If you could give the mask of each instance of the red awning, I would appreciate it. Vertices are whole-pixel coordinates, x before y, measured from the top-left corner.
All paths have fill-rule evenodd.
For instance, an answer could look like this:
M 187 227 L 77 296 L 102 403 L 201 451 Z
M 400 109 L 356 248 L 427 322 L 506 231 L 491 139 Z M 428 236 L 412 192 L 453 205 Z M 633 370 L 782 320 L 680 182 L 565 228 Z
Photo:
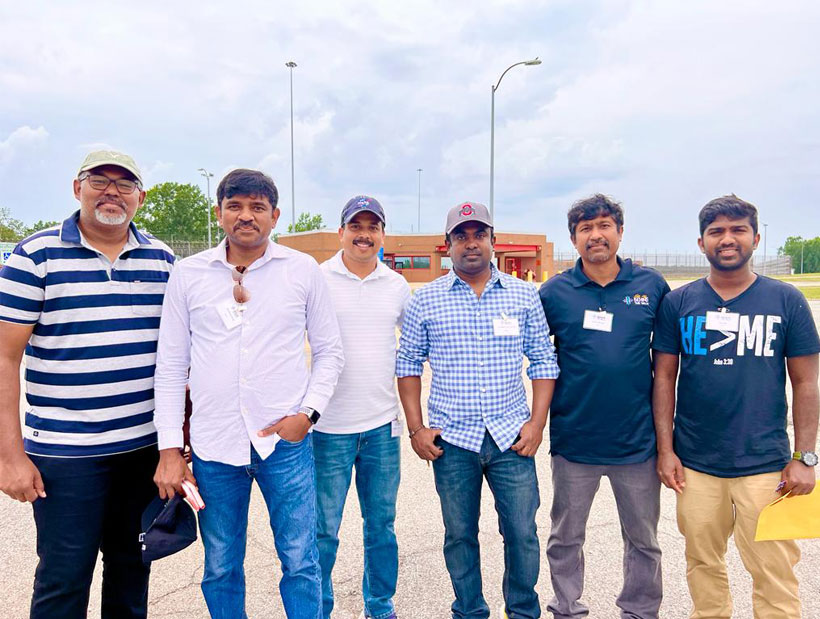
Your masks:
M 541 246 L 537 245 L 515 244 L 505 244 L 497 244 L 493 247 L 496 253 L 516 252 L 527 252 L 534 251 L 536 252 L 541 250 Z M 446 253 L 447 249 L 446 245 L 436 246 L 436 251 L 442 253 Z

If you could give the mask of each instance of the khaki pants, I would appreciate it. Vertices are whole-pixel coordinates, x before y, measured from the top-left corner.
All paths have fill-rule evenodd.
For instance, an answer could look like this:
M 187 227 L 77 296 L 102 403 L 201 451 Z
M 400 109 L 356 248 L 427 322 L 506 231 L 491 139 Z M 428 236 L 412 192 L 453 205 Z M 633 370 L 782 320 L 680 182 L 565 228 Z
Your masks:
M 744 565 L 753 578 L 753 606 L 755 619 L 800 619 L 801 612 L 797 580 L 792 569 L 800 559 L 800 551 L 794 541 L 754 541 L 758 516 L 762 508 L 779 496 L 773 491 L 780 480 L 780 473 L 776 472 L 735 478 L 720 478 L 685 468 L 686 487 L 677 500 L 677 516 L 679 529 L 684 536 L 686 544 L 687 580 L 694 607 L 689 619 L 708 619 L 731 618 L 732 604 L 725 561 L 728 539 L 732 534 Z

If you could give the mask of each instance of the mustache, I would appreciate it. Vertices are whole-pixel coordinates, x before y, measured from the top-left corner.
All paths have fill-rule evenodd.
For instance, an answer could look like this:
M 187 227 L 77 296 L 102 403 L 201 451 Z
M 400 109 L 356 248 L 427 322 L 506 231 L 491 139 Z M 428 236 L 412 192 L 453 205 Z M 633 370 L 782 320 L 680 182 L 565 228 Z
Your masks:
M 585 248 L 588 250 L 594 247 L 602 246 L 603 247 L 609 248 L 609 244 L 607 240 L 603 240 L 601 241 L 595 242 L 591 242 L 591 241 L 586 243 Z
M 259 232 L 259 228 L 252 222 L 247 223 L 241 222 L 235 225 L 233 229 L 235 231 L 242 229 L 246 230 L 248 229 L 252 229 Z
M 121 200 L 113 196 L 105 196 L 96 201 L 96 206 L 100 206 L 107 203 L 112 204 L 119 207 L 125 211 L 125 203 Z
M 370 247 L 374 246 L 374 242 L 371 240 L 365 237 L 357 237 L 353 242 L 354 244 L 359 243 L 365 243 Z

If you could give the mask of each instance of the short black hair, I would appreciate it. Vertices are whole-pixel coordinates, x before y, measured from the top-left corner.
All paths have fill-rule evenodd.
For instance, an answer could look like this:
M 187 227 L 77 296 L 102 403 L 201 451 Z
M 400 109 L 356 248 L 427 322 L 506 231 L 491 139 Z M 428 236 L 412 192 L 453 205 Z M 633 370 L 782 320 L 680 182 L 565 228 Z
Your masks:
M 729 194 L 712 200 L 703 206 L 699 214 L 700 234 L 702 238 L 705 229 L 719 217 L 724 216 L 732 220 L 748 218 L 752 227 L 754 234 L 758 234 L 758 209 L 752 204 L 739 198 L 734 194 Z
M 453 229 L 450 233 L 445 233 L 445 244 L 451 244 L 451 235 L 454 233 L 463 225 L 471 222 L 465 222 L 461 224 Z M 484 229 L 489 230 L 489 236 L 492 238 L 494 235 L 494 227 L 485 224 Z
M 574 239 L 577 225 L 581 221 L 594 219 L 600 216 L 611 216 L 615 222 L 619 231 L 623 228 L 624 218 L 624 213 L 621 204 L 613 199 L 603 194 L 597 193 L 592 196 L 576 201 L 571 207 L 567 214 L 569 232 Z
M 217 203 L 220 207 L 223 199 L 239 195 L 266 197 L 273 208 L 277 208 L 278 200 L 278 191 L 272 179 L 261 171 L 240 168 L 230 172 L 221 180 L 217 188 Z

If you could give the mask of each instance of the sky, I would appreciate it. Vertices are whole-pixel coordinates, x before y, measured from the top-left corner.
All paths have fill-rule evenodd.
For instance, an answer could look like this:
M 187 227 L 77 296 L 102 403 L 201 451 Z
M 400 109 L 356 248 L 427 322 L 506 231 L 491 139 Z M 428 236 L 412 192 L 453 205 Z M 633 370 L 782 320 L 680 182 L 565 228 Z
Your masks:
M 442 233 L 447 209 L 465 200 L 489 202 L 491 87 L 509 65 L 538 56 L 542 65 L 513 67 L 495 94 L 495 222 L 497 230 L 544 233 L 559 249 L 570 249 L 565 215 L 572 202 L 600 191 L 622 202 L 626 213 L 625 251 L 697 251 L 697 212 L 709 199 L 732 192 L 758 206 L 770 255 L 789 235 L 820 236 L 820 36 L 820 3 L 810 1 L 496 0 L 482 1 L 281 1 L 56 3 L 34 0 L 0 4 L 0 205 L 25 222 L 62 219 L 77 208 L 70 185 L 86 152 L 101 147 L 127 151 L 141 164 L 147 186 L 168 181 L 206 185 L 197 168 L 212 171 L 211 194 L 222 176 L 235 167 L 259 168 L 273 177 L 280 191 L 281 229 L 291 221 L 292 199 L 297 212 L 319 213 L 335 229 L 343 204 L 355 194 L 373 195 L 385 206 L 389 232 L 418 231 L 419 203 L 422 233 Z M 286 61 L 299 65 L 293 70 L 294 157 L 295 191 L 291 184 L 290 73 Z

